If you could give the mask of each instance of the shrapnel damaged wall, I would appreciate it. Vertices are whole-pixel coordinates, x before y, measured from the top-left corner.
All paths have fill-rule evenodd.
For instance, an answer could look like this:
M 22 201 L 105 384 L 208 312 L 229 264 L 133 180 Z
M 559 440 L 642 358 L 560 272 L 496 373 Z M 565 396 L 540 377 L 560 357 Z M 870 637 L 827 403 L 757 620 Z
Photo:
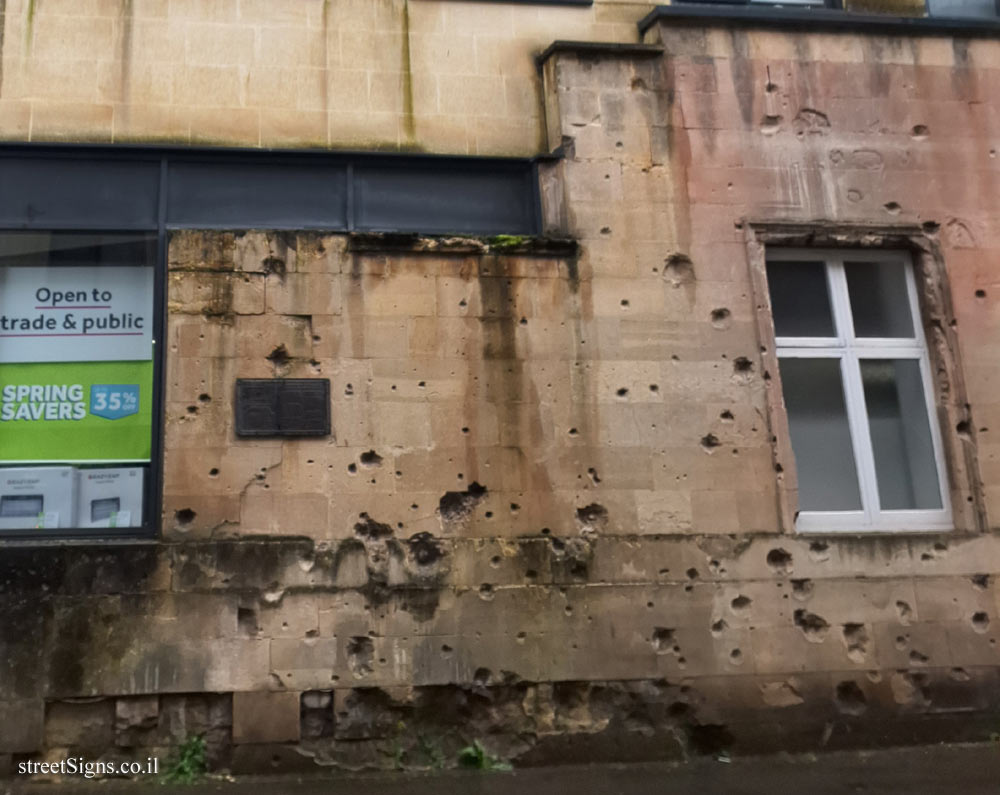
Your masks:
M 458 154 L 532 156 L 541 150 L 543 123 L 534 54 L 558 38 L 627 43 L 637 41 L 636 23 L 656 4 L 631 0 L 596 0 L 592 6 L 533 5 L 462 0 L 0 0 L 0 140 L 221 144 L 251 147 L 298 147 L 420 150 Z M 890 13 L 922 14 L 924 0 L 848 0 L 847 7 Z
M 544 175 L 549 240 L 450 240 L 257 232 L 176 232 L 170 246 L 164 530 L 159 543 L 4 547 L 0 568 L 0 751 L 5 761 L 73 752 L 141 757 L 205 732 L 217 761 L 242 771 L 280 766 L 435 766 L 472 739 L 524 764 L 552 758 L 623 758 L 732 748 L 735 752 L 988 737 L 997 717 L 997 446 L 995 270 L 999 251 L 1000 46 L 992 40 L 786 33 L 660 24 L 647 37 L 664 50 L 555 51 L 545 65 L 546 134 L 566 155 Z M 954 327 L 969 406 L 964 427 L 942 428 L 973 452 L 983 484 L 969 493 L 987 527 L 927 535 L 804 537 L 781 531 L 766 376 L 750 283 L 746 234 L 751 220 L 798 225 L 805 243 L 850 228 L 845 245 L 878 245 L 894 227 L 920 236 L 945 264 L 953 301 L 933 319 Z M 247 441 L 232 435 L 232 379 L 275 376 L 328 376 L 332 381 L 334 435 L 323 440 Z

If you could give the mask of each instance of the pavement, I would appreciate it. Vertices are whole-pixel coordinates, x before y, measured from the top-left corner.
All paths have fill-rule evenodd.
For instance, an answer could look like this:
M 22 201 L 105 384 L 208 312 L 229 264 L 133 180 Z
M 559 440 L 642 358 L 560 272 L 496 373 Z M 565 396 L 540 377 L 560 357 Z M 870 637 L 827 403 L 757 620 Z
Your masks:
M 0 781 L 1 795 L 53 793 L 79 795 L 143 792 L 177 795 L 236 795 L 240 793 L 273 793 L 277 795 L 345 795 L 359 793 L 378 795 L 689 795 L 758 795 L 828 795 L 902 793 L 907 795 L 1000 794 L 1000 744 L 950 745 L 873 751 L 700 760 L 688 763 L 656 763 L 526 768 L 510 772 L 442 771 L 430 773 L 401 773 L 343 774 L 311 777 L 277 776 L 207 780 L 190 786 L 157 786 L 157 780 L 84 782 L 77 780 L 58 782 L 27 781 L 23 777 Z

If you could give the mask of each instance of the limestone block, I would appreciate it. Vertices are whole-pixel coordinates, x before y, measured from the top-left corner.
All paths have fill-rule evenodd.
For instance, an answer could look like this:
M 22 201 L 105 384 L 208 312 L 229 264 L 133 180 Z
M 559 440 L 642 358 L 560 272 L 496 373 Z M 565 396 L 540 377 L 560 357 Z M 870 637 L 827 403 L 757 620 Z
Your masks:
M 45 713 L 45 744 L 49 747 L 59 747 L 103 749 L 113 743 L 115 726 L 115 701 L 111 699 L 98 698 L 93 699 L 70 701 L 55 701 L 48 704 Z
M 296 692 L 234 692 L 232 704 L 233 743 L 240 744 L 278 742 L 297 742 L 300 737 L 300 694 Z
M 45 705 L 42 700 L 20 699 L 0 702 L 0 711 L 6 717 L 0 724 L 0 753 L 8 754 L 35 753 L 43 748 L 46 742 L 45 717 Z

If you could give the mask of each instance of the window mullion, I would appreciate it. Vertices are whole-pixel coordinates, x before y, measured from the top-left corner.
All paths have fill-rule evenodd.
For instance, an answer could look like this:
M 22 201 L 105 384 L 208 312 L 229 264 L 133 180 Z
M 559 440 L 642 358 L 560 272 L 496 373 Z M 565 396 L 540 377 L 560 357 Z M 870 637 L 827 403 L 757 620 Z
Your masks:
M 839 336 L 844 342 L 845 355 L 842 361 L 844 389 L 849 425 L 851 432 L 866 524 L 870 526 L 876 523 L 880 508 L 873 452 L 857 352 L 855 348 L 854 328 L 849 299 L 849 293 L 843 261 L 839 258 L 827 260 L 832 302 Z
M 876 525 L 880 514 L 880 505 L 874 457 L 858 357 L 849 344 L 843 360 L 845 398 L 850 428 L 854 447 L 866 524 Z

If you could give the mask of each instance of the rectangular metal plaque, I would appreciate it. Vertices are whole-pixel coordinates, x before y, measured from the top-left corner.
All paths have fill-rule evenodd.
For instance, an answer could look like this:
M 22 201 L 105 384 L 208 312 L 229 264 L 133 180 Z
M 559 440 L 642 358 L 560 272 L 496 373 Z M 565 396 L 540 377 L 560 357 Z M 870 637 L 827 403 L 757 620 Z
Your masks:
M 237 436 L 324 436 L 331 434 L 330 393 L 330 379 L 237 379 L 235 402 L 235 428 Z

